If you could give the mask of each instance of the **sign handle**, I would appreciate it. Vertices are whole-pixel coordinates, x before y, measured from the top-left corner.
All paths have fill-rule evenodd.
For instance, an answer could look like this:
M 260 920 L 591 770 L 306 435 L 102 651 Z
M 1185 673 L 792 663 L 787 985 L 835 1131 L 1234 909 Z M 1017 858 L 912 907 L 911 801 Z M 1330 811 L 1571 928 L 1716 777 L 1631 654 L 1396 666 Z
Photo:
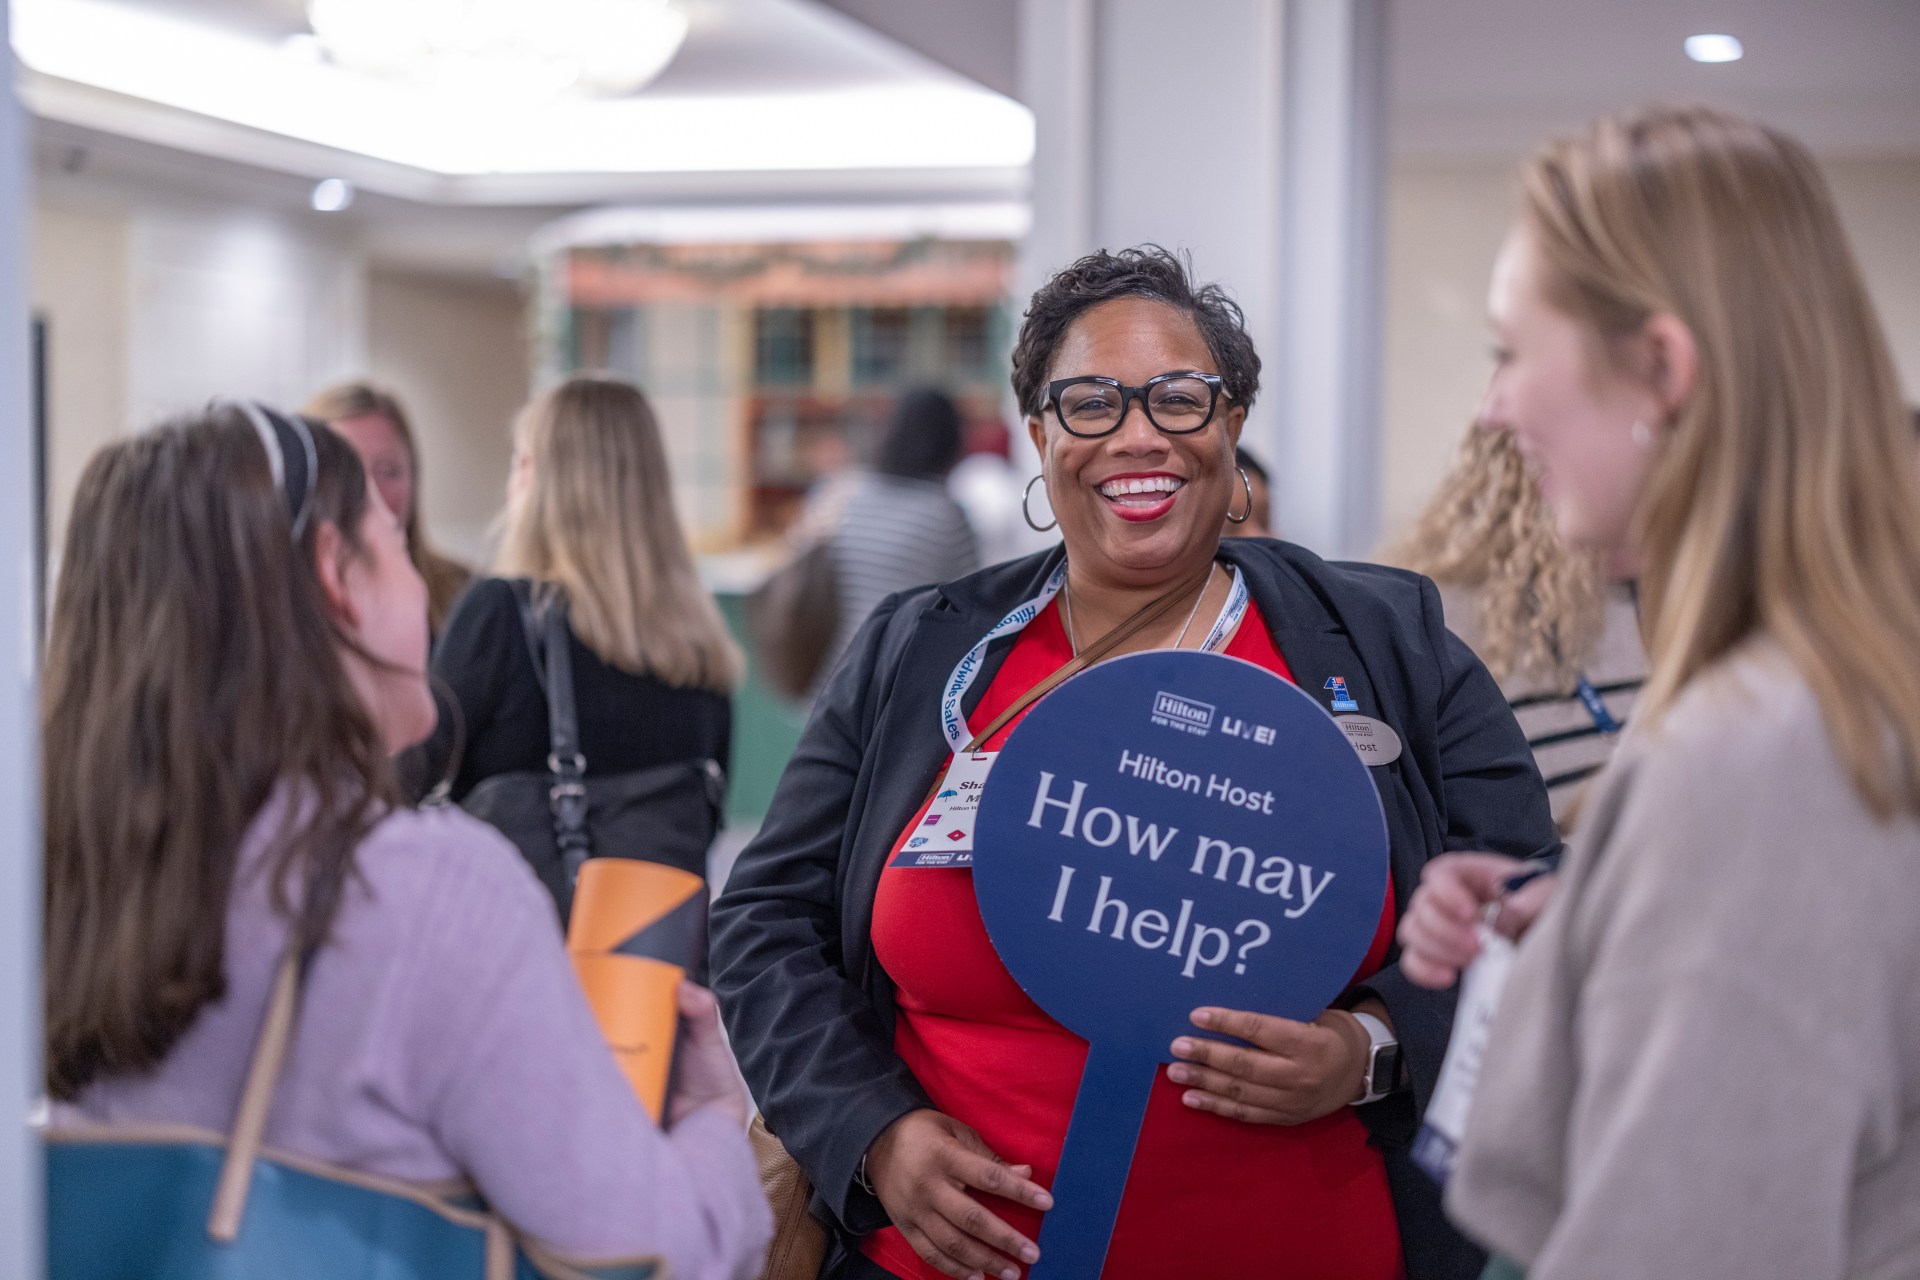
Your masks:
M 1160 1061 L 1095 1043 L 1091 1044 L 1051 1193 L 1056 1206 L 1044 1216 L 1038 1245 L 1042 1258 L 1029 1272 L 1029 1280 L 1090 1280 L 1101 1272 Z

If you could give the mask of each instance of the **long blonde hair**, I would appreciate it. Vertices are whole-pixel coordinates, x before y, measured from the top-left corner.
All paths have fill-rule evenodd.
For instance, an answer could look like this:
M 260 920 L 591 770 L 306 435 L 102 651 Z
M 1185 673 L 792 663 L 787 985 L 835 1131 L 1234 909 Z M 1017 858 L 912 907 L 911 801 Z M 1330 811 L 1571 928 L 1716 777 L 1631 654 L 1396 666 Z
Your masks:
M 1518 678 L 1558 688 L 1571 687 L 1599 639 L 1605 615 L 1605 581 L 1594 556 L 1564 546 L 1534 476 L 1509 432 L 1476 422 L 1462 439 L 1450 468 L 1430 500 L 1403 535 L 1382 554 L 1385 561 L 1471 591 L 1479 614 L 1478 655 L 1499 682 Z
M 508 504 L 495 572 L 556 584 L 566 593 L 572 630 L 584 643 L 609 664 L 637 673 L 651 674 L 671 685 L 731 692 L 741 677 L 743 661 L 711 597 L 701 585 L 673 503 L 667 461 L 654 413 L 637 386 L 614 378 L 578 374 L 531 401 L 516 419 L 516 446 L 531 474 Z
M 1755 122 L 1707 108 L 1679 106 L 1597 121 L 1583 137 L 1552 143 L 1525 171 L 1523 217 L 1547 270 L 1551 300 L 1614 348 L 1662 312 L 1684 323 L 1698 349 L 1693 393 L 1665 432 L 1636 516 L 1635 537 L 1642 556 L 1642 618 L 1653 671 L 1638 708 L 1643 724 L 1672 704 L 1684 685 L 1752 632 L 1764 630 L 1782 645 L 1818 698 L 1832 741 L 1864 802 L 1880 817 L 1920 812 L 1920 500 L 1911 433 L 1888 349 L 1819 170 L 1800 144 Z

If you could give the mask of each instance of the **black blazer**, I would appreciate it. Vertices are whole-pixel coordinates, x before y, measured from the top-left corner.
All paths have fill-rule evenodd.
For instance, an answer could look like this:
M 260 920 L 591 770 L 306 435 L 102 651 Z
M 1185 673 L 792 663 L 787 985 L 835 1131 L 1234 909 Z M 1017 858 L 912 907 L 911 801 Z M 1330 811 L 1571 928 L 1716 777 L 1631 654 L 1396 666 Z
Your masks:
M 871 953 L 870 922 L 878 881 L 889 854 L 949 753 L 937 716 L 941 687 L 960 657 L 1015 605 L 1034 596 L 1065 551 L 1059 547 L 946 584 L 893 595 L 870 616 L 824 687 L 756 838 L 745 849 L 712 913 L 713 980 L 740 1065 L 762 1112 L 816 1187 L 815 1210 L 852 1238 L 886 1225 L 884 1209 L 854 1179 L 860 1160 L 879 1133 L 903 1114 L 932 1104 L 893 1049 L 895 1010 L 892 984 Z M 1486 849 L 1524 857 L 1551 855 L 1560 847 L 1545 790 L 1526 742 L 1493 679 L 1466 646 L 1445 629 L 1437 591 L 1419 575 L 1375 566 L 1328 563 L 1302 548 L 1272 540 L 1228 540 L 1219 557 L 1239 568 L 1299 687 L 1319 698 L 1328 676 L 1342 676 L 1362 713 L 1386 721 L 1404 741 L 1400 759 L 1372 771 L 1388 819 L 1396 908 L 1404 912 L 1426 861 L 1448 849 Z M 1387 966 L 1364 985 L 1390 1009 L 1414 1088 L 1362 1110 L 1372 1135 L 1386 1154 L 1411 1280 L 1476 1276 L 1484 1258 L 1446 1225 L 1435 1189 L 1405 1153 L 1436 1079 L 1451 1024 L 1454 995 L 1416 988 L 1398 972 L 1396 943 Z M 1013 643 L 1007 636 L 990 648 L 967 705 L 970 712 Z

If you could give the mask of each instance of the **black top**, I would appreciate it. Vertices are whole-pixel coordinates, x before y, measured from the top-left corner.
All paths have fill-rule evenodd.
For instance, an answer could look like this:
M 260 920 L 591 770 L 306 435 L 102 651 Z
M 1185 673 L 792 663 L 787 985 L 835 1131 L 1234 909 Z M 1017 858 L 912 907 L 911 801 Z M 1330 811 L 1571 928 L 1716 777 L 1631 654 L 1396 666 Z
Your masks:
M 478 580 L 461 596 L 433 650 L 432 666 L 441 718 L 432 736 L 401 762 L 402 776 L 417 790 L 427 790 L 443 776 L 454 742 L 454 720 L 447 696 L 457 703 L 466 739 L 451 795 L 457 802 L 482 780 L 503 773 L 546 770 L 549 751 L 548 710 L 511 582 L 495 578 Z M 625 773 L 656 765 L 705 758 L 729 764 L 731 709 L 728 697 L 710 690 L 673 687 L 652 675 L 638 675 L 609 665 L 574 635 L 570 644 L 581 749 L 588 777 Z
M 1016 604 L 1034 596 L 1064 553 L 1058 548 L 949 583 L 893 595 L 870 616 L 824 688 L 756 839 L 744 850 L 711 916 L 714 984 L 743 1073 L 765 1117 L 816 1187 L 815 1209 L 851 1239 L 886 1223 L 884 1209 L 854 1180 L 858 1163 L 878 1134 L 906 1112 L 932 1104 L 894 1050 L 893 986 L 873 957 L 869 927 L 878 881 L 889 853 L 949 751 L 937 722 L 941 686 L 960 657 Z M 1405 913 L 1425 862 L 1446 850 L 1482 849 L 1530 858 L 1556 853 L 1559 845 L 1545 790 L 1526 743 L 1497 685 L 1468 648 L 1444 628 L 1438 592 L 1419 575 L 1370 565 L 1328 563 L 1300 548 L 1268 539 L 1229 539 L 1218 555 L 1239 568 L 1300 688 L 1320 699 L 1329 676 L 1342 676 L 1361 713 L 1392 725 L 1404 743 L 1401 757 L 1371 771 L 1388 818 L 1396 912 Z M 1411 1280 L 1477 1276 L 1485 1258 L 1445 1223 L 1434 1184 L 1413 1166 L 1406 1152 L 1435 1083 L 1451 1026 L 1454 994 L 1417 988 L 1400 973 L 1396 943 L 1385 967 L 1360 987 L 1388 1006 L 1414 1087 L 1359 1110 L 1386 1157 Z M 967 703 L 971 711 L 1013 643 L 1010 636 L 990 647 Z

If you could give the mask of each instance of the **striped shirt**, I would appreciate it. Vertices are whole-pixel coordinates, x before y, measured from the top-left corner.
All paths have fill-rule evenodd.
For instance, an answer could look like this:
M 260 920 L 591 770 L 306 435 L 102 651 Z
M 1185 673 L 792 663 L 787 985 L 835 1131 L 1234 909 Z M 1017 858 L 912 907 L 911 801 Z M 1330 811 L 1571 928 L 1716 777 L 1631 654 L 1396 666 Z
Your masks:
M 840 613 L 839 630 L 832 653 L 835 660 L 873 609 L 886 597 L 898 591 L 953 580 L 980 568 L 977 540 L 963 512 L 942 481 L 908 479 L 875 474 L 863 476 L 849 494 L 832 537 L 833 562 L 838 581 Z
M 1609 760 L 1620 731 L 1626 727 L 1647 671 L 1631 590 L 1622 584 L 1609 589 L 1601 634 L 1583 668 L 1584 678 L 1599 706 L 1591 710 L 1579 687 L 1556 686 L 1522 678 L 1509 678 L 1501 687 L 1526 737 L 1548 789 L 1555 821 L 1564 824 L 1586 782 Z M 1448 626 L 1472 648 L 1479 640 L 1479 613 L 1470 592 L 1444 585 L 1441 591 Z

